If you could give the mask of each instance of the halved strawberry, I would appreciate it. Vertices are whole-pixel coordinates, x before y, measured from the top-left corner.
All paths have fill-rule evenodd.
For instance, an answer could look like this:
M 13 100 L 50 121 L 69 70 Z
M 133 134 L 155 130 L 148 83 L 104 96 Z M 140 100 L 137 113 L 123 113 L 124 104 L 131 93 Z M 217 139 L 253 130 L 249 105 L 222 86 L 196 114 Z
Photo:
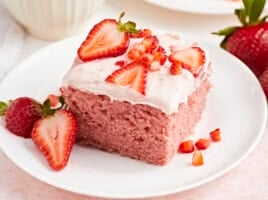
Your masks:
M 109 57 L 115 57 L 121 55 L 126 52 L 129 44 L 129 33 L 135 33 L 140 32 L 136 28 L 136 24 L 131 21 L 125 22 L 127 23 L 122 23 L 121 20 L 124 15 L 123 12 L 120 16 L 118 22 L 114 19 L 105 19 L 96 24 L 90 31 L 87 37 L 78 50 L 78 57 L 83 61 L 88 61 L 100 58 Z
M 200 166 L 204 164 L 204 162 L 202 152 L 198 151 L 195 151 L 193 154 L 192 161 L 192 165 L 195 166 Z
M 145 95 L 146 91 L 146 85 L 148 69 L 147 68 L 144 64 L 138 61 L 134 61 L 126 65 L 126 66 L 115 71 L 109 76 L 106 79 L 107 82 L 114 83 L 123 86 L 129 86 L 134 89 L 138 92 L 144 95 Z
M 170 62 L 175 63 L 179 62 L 180 63 L 182 64 L 182 67 L 190 71 L 194 74 L 198 74 L 198 73 L 200 70 L 201 66 L 203 66 L 205 62 L 205 54 L 203 50 L 201 48 L 197 47 L 189 47 L 191 48 L 184 49 L 176 52 L 170 55 L 169 58 Z
M 194 151 L 194 147 L 193 140 L 187 140 L 182 142 L 181 142 L 179 146 L 179 151 L 183 153 L 192 153 Z
M 198 150 L 204 150 L 208 148 L 210 144 L 209 140 L 204 138 L 201 138 L 197 140 L 195 144 L 195 146 L 196 146 Z
M 78 54 L 79 58 L 83 61 L 88 61 L 93 60 L 98 58 L 109 57 L 113 57 L 121 55 L 127 50 L 129 43 L 129 38 L 128 33 L 119 31 L 118 26 L 118 22 L 114 19 L 104 19 L 93 27 L 89 33 L 85 41 L 83 42 L 78 50 Z
M 38 147 L 46 158 L 50 166 L 55 170 L 60 170 L 64 168 L 68 162 L 73 145 L 74 144 L 77 132 L 77 123 L 76 119 L 71 112 L 66 110 L 62 109 L 58 110 L 53 114 L 38 120 L 34 125 L 32 132 L 32 138 L 37 147 Z
M 213 140 L 211 141 L 218 142 L 221 140 L 221 132 L 219 128 L 216 129 L 210 132 L 210 138 Z

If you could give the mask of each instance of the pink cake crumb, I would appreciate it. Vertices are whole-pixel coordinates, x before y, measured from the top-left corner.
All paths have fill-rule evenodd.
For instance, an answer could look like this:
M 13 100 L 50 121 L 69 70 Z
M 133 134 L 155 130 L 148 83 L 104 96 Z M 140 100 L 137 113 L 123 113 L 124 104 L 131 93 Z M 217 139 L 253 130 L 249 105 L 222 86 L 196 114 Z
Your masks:
M 158 165 L 164 165 L 168 163 L 177 151 L 179 143 L 185 138 L 193 134 L 196 126 L 201 118 L 202 112 L 205 108 L 207 95 L 211 86 L 207 78 L 194 93 L 188 97 L 188 103 L 183 103 L 178 106 L 178 112 L 168 115 L 158 109 L 148 105 L 138 104 L 133 105 L 128 102 L 116 101 L 111 101 L 109 97 L 105 95 L 98 95 L 88 92 L 83 92 L 73 88 L 67 87 L 61 88 L 63 94 L 70 109 L 76 116 L 78 120 L 79 128 L 77 139 L 77 143 L 84 145 L 88 145 L 110 152 L 117 152 L 122 155 L 141 160 Z

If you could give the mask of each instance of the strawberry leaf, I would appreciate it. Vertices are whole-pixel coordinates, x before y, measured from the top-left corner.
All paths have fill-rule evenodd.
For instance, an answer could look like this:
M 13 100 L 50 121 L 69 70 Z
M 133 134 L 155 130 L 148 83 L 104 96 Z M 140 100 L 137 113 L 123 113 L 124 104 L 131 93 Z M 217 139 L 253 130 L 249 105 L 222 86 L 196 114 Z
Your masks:
M 51 104 L 49 99 L 46 99 L 44 103 L 43 102 L 42 112 L 44 116 L 53 115 L 54 114 L 56 110 L 55 109 L 51 109 Z
M 243 0 L 243 3 L 246 16 L 249 16 L 250 11 L 251 13 L 252 2 L 255 0 Z
M 258 20 L 264 8 L 265 4 L 265 0 L 252 0 L 250 13 L 249 14 L 249 24 L 254 24 L 259 22 L 259 20 Z
M 232 26 L 234 27 L 229 27 L 221 30 L 217 32 L 213 32 L 212 34 L 223 36 L 228 36 L 235 32 L 236 31 L 238 27 L 236 26 Z
M 246 11 L 243 9 L 235 9 L 235 16 L 236 14 L 239 20 L 243 25 L 247 25 Z
M 139 33 L 141 30 L 140 29 L 136 29 L 136 24 L 135 22 L 129 21 L 125 23 L 124 23 L 120 20 L 124 17 L 125 13 L 126 12 L 122 12 L 119 17 L 118 24 L 118 28 L 121 32 L 132 33 Z
M 4 116 L 5 114 L 6 109 L 7 111 L 8 105 L 8 104 L 4 102 L 0 101 L 0 116 Z

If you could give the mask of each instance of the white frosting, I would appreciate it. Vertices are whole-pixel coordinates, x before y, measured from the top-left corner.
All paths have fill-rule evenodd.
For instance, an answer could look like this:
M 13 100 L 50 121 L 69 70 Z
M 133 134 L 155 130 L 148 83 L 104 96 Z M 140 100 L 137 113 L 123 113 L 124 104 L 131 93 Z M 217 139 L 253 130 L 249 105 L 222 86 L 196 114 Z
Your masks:
M 202 80 L 193 76 L 192 73 L 184 69 L 182 70 L 182 74 L 178 75 L 170 75 L 169 69 L 171 64 L 168 60 L 162 68 L 158 71 L 154 72 L 149 72 L 147 78 L 146 95 L 142 95 L 135 90 L 127 86 L 122 86 L 106 82 L 105 79 L 116 70 L 120 68 L 114 64 L 115 62 L 121 60 L 126 60 L 127 58 L 126 54 L 112 58 L 100 59 L 76 65 L 70 69 L 70 71 L 66 74 L 62 86 L 75 88 L 85 92 L 92 92 L 99 95 L 108 95 L 112 100 L 127 101 L 133 104 L 146 104 L 158 108 L 167 114 L 171 114 L 177 111 L 180 103 L 187 102 L 188 96 L 194 92 L 199 86 Z M 166 34 L 159 36 L 160 45 L 166 49 L 168 56 L 170 53 L 170 46 L 172 45 L 180 48 L 184 48 L 189 46 L 184 45 L 182 41 L 171 35 Z M 205 73 L 208 72 L 209 61 L 206 53 L 206 62 L 204 66 Z M 131 41 L 130 48 L 135 43 L 139 42 L 139 38 Z M 207 73 L 205 77 L 207 77 Z

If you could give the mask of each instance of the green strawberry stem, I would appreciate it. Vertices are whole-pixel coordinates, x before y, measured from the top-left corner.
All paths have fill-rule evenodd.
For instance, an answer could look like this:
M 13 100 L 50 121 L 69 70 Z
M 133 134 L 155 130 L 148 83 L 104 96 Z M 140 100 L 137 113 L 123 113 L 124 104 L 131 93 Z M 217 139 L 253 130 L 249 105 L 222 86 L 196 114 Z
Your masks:
M 2 101 L 0 101 L 0 116 L 4 116 L 6 111 L 8 107 L 8 103 L 6 103 Z
M 66 106 L 65 101 L 63 97 L 61 96 L 60 95 L 59 100 L 60 106 L 56 108 L 51 109 L 53 108 L 51 108 L 51 103 L 49 99 L 46 99 L 43 104 L 42 106 L 41 104 L 41 111 L 42 109 L 41 114 L 45 117 L 46 117 L 50 115 L 53 115 L 56 111 L 61 109 L 66 108 L 67 104 Z
M 121 19 L 124 17 L 125 13 L 126 12 L 122 12 L 119 17 L 118 24 L 118 28 L 121 32 L 134 33 L 138 33 L 142 30 L 138 29 L 136 29 L 136 23 L 131 21 L 127 21 L 126 23 L 121 22 Z
M 217 32 L 213 32 L 213 34 L 219 35 L 221 36 L 225 36 L 225 37 L 221 43 L 221 47 L 225 48 L 228 37 L 234 33 L 238 28 L 246 26 L 251 26 L 260 24 L 264 22 L 268 16 L 265 16 L 261 18 L 260 17 L 264 9 L 264 8 L 266 1 L 267 0 L 243 0 L 243 5 L 244 7 L 240 9 L 235 9 L 235 14 L 238 18 L 242 25 L 243 26 L 234 26 L 223 29 Z

